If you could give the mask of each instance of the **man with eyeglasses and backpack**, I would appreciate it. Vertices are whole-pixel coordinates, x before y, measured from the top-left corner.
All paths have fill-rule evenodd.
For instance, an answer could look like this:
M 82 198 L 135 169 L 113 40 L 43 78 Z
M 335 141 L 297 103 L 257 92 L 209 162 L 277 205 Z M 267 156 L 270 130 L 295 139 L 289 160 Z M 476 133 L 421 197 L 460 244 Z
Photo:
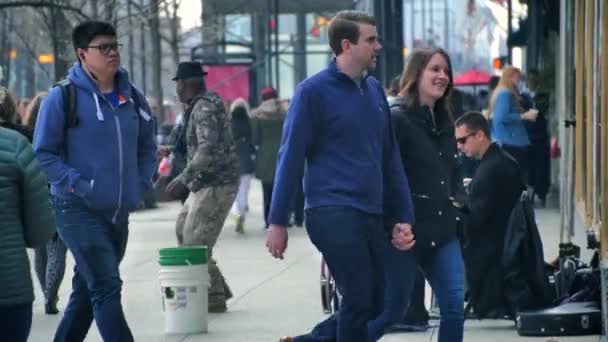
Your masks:
M 125 318 L 121 303 L 121 279 L 119 273 L 119 264 L 124 255 L 127 242 L 129 212 L 137 207 L 143 195 L 152 185 L 151 179 L 156 165 L 156 147 L 150 110 L 143 95 L 130 83 L 127 71 L 120 66 L 120 56 L 115 27 L 105 22 L 85 22 L 73 29 L 73 44 L 78 60 L 70 70 L 67 79 L 51 89 L 40 110 L 34 137 L 34 148 L 38 161 L 49 178 L 52 206 L 56 215 L 58 233 L 73 255 L 75 262 L 72 294 L 53 341 L 83 341 L 94 318 L 103 341 L 133 341 L 133 337 Z

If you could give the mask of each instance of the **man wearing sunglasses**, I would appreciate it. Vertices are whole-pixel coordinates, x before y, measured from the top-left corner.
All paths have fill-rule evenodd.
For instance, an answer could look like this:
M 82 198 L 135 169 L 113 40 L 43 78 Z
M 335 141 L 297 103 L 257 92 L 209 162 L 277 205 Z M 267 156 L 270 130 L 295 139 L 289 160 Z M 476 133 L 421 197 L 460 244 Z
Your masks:
M 510 215 L 524 187 L 523 177 L 517 162 L 499 146 L 491 141 L 489 125 L 484 116 L 477 112 L 467 112 L 455 122 L 455 135 L 458 149 L 469 157 L 480 160 L 479 166 L 469 185 L 469 194 L 465 209 L 468 214 L 465 226 L 463 255 L 465 263 L 467 281 L 473 310 L 479 318 L 501 318 L 512 313 L 505 306 L 503 284 L 504 269 L 500 266 L 506 232 Z
M 56 215 L 58 233 L 73 255 L 75 262 L 72 292 L 64 315 L 57 330 L 54 341 L 83 341 L 94 318 L 103 341 L 134 341 L 121 305 L 121 279 L 119 273 L 119 264 L 124 255 L 127 243 L 129 211 L 135 209 L 142 200 L 144 193 L 152 187 L 151 179 L 156 163 L 156 149 L 150 110 L 142 94 L 130 83 L 127 71 L 120 67 L 120 55 L 114 26 L 103 22 L 85 22 L 73 29 L 73 45 L 78 61 L 69 71 L 69 85 L 51 89 L 41 108 L 34 137 L 34 148 L 37 158 L 50 181 L 51 203 Z M 77 120 L 71 119 L 65 105 L 71 102 Z M 72 86 L 69 98 L 65 89 Z

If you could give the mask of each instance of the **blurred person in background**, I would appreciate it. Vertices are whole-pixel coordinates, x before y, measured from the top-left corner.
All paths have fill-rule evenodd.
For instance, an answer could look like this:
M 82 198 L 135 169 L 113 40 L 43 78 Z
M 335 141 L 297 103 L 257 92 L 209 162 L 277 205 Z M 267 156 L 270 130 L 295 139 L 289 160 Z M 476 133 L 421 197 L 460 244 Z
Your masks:
M 11 91 L 4 87 L 0 85 L 0 126 L 8 129 L 16 131 L 25 136 L 31 144 L 33 132 L 25 127 L 19 123 L 22 120 L 18 111 L 18 106 L 14 96 Z
M 27 110 L 32 100 L 30 98 L 24 97 L 18 101 L 18 112 L 19 114 L 18 123 L 22 125 L 26 125 L 26 116 Z
M 35 270 L 43 292 L 45 301 L 45 314 L 56 314 L 60 311 L 57 306 L 58 298 L 57 294 L 65 273 L 65 268 L 67 248 L 57 233 L 55 233 L 46 245 L 35 249 Z M 24 123 L 28 129 L 34 132 L 36 122 L 42 101 L 47 96 L 46 92 L 36 95 L 28 107 L 24 119 Z
M 520 78 L 520 71 L 517 67 L 508 66 L 503 71 L 498 84 L 491 97 L 489 112 L 492 113 L 492 127 L 491 132 L 493 141 L 497 142 L 501 147 L 517 161 L 522 171 L 525 183 L 528 184 L 529 171 L 528 162 L 528 150 L 530 143 L 529 137 L 524 125 L 524 121 L 528 121 L 532 122 L 536 120 L 538 114 L 537 110 L 523 111 L 521 104 L 521 97 L 518 89 Z
M 55 232 L 55 221 L 49 206 L 49 197 L 46 177 L 41 171 L 36 160 L 31 146 L 25 137 L 14 131 L 0 127 L 0 195 L 0 216 L 2 220 L 0 227 L 0 284 L 0 329 L 3 341 L 20 342 L 27 341 L 32 322 L 32 304 L 34 300 L 34 294 L 29 261 L 26 248 L 43 248 L 47 242 Z M 0 107 L 4 106 L 7 98 L 0 89 Z
M 271 87 L 267 87 L 262 90 L 262 103 L 252 111 L 252 135 L 253 143 L 256 148 L 255 176 L 262 182 L 265 226 L 268 229 L 268 215 L 271 202 L 277 161 L 277 156 L 281 142 L 282 133 L 285 116 L 285 108 L 281 103 L 275 90 Z
M 549 191 L 550 185 L 550 137 L 548 128 L 550 99 L 550 95 L 543 85 L 542 78 L 538 70 L 533 69 L 528 72 L 527 83 L 528 92 L 531 108 L 538 110 L 538 118 L 534 121 L 524 121 L 525 125 L 530 141 L 530 148 L 528 156 L 529 176 L 529 182 L 533 189 L 533 194 L 537 196 L 542 206 L 546 206 L 546 197 Z
M 240 174 L 238 191 L 230 213 L 236 216 L 236 231 L 241 234 L 244 233 L 245 216 L 249 209 L 248 200 L 250 185 L 255 166 L 254 156 L 255 152 L 252 142 L 251 124 L 249 116 L 249 105 L 244 99 L 238 98 L 232 103 L 230 108 L 233 138 L 235 142 L 239 165 L 239 174 Z

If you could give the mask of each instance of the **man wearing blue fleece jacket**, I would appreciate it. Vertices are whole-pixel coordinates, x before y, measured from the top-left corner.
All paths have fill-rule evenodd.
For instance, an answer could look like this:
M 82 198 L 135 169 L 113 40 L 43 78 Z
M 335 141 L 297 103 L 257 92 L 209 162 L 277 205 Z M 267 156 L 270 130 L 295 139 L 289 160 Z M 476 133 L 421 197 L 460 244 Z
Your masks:
M 282 258 L 287 246 L 287 227 L 290 205 L 298 182 L 304 172 L 307 230 L 311 240 L 327 261 L 343 297 L 338 317 L 337 342 L 376 341 L 382 334 L 385 327 L 397 320 L 405 311 L 414 276 L 415 262 L 411 252 L 401 251 L 411 248 L 414 243 L 411 227 L 414 219 L 409 188 L 401 162 L 399 151 L 392 129 L 389 108 L 380 83 L 367 73 L 375 68 L 377 55 L 381 49 L 374 18 L 362 12 L 344 10 L 334 17 L 329 26 L 329 40 L 336 57 L 327 68 L 298 85 L 284 125 L 282 143 L 279 151 L 276 176 L 269 219 L 270 225 L 266 244 L 270 253 L 276 258 Z M 316 341 L 314 334 L 321 335 L 325 325 L 331 330 L 332 322 L 322 322 L 310 334 L 295 338 L 282 338 L 281 341 Z
M 101 22 L 86 22 L 73 29 L 73 45 L 79 61 L 69 71 L 70 86 L 75 89 L 77 124 L 68 124 L 64 94 L 60 87 L 53 87 L 42 105 L 37 121 L 34 139 L 34 148 L 38 161 L 48 177 L 51 185 L 52 205 L 56 215 L 58 233 L 73 255 L 75 262 L 72 294 L 53 341 L 83 341 L 94 318 L 103 341 L 133 341 L 133 337 L 126 321 L 121 304 L 121 281 L 119 273 L 119 263 L 124 255 L 127 243 L 129 210 L 135 209 L 150 186 L 156 163 L 156 149 L 150 111 L 144 97 L 130 84 L 126 70 L 121 68 L 115 28 L 109 24 Z

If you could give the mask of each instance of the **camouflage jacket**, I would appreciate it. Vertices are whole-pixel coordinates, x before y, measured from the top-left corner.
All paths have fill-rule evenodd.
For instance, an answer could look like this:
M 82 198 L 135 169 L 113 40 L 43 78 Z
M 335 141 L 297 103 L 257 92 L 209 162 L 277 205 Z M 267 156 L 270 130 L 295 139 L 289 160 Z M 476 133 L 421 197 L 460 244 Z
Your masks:
M 185 132 L 184 136 L 187 147 L 187 164 L 179 176 L 191 191 L 195 192 L 204 187 L 219 186 L 238 183 L 238 162 L 231 130 L 231 123 L 226 113 L 223 102 L 219 96 L 211 92 L 207 92 L 202 96 L 194 99 L 186 112 L 188 115 L 184 118 Z

